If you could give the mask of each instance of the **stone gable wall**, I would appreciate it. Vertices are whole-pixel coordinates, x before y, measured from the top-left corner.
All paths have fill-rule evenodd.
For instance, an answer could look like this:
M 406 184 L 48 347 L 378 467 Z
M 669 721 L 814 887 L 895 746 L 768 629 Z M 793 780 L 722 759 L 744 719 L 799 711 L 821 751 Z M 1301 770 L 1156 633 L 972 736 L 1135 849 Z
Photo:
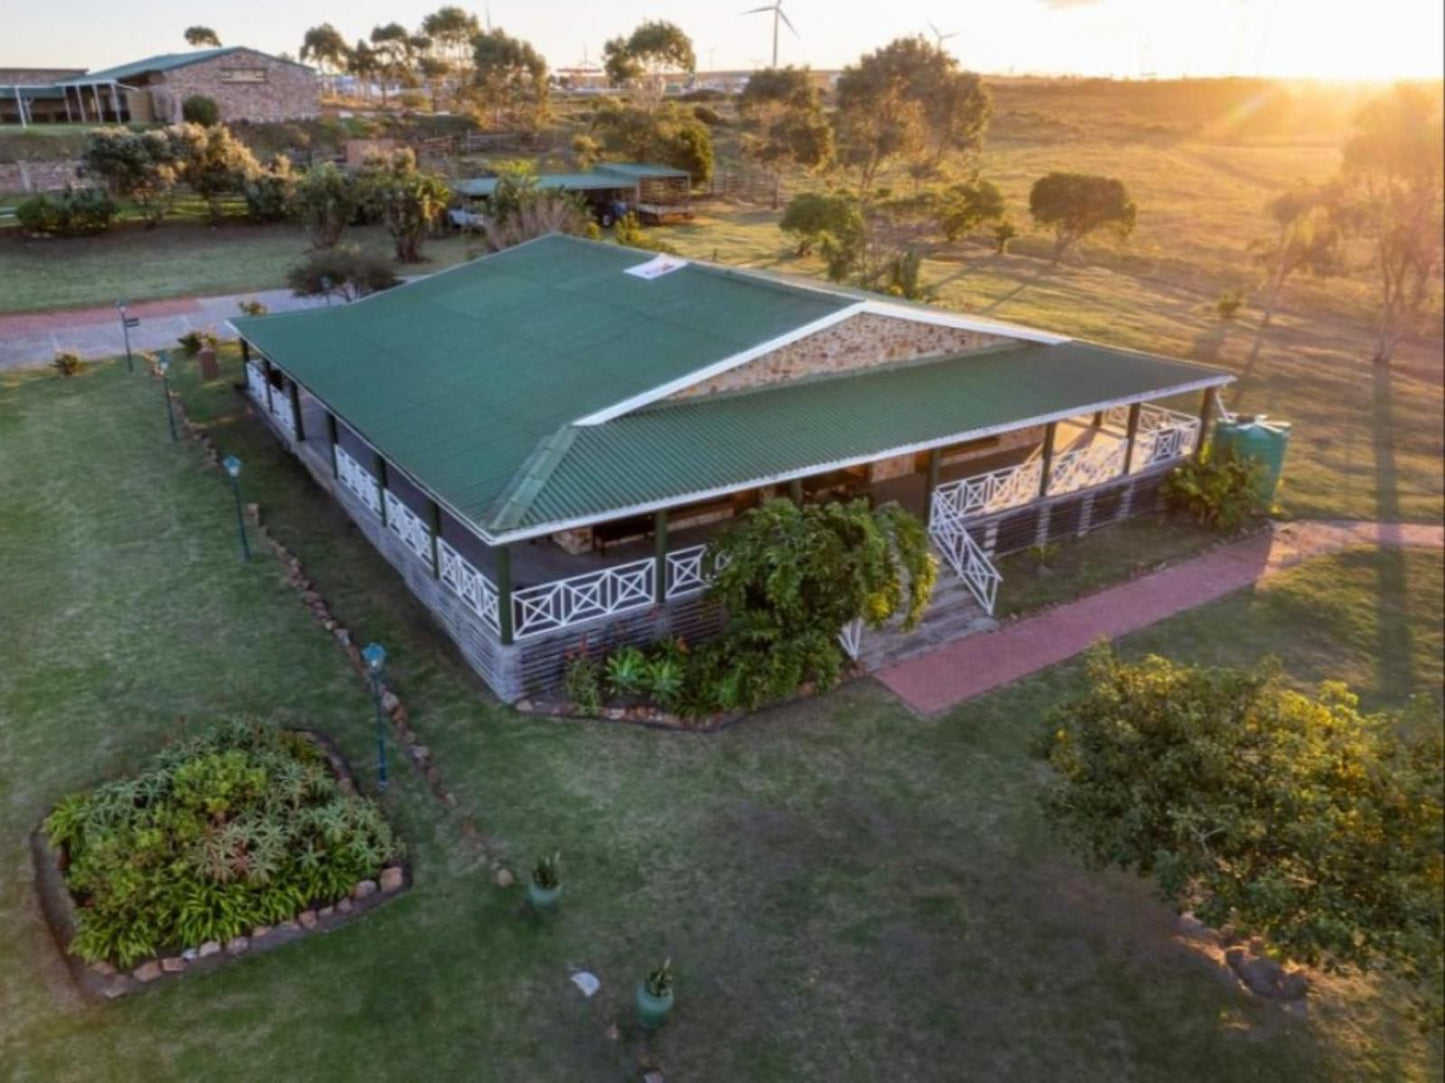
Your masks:
M 792 380 L 805 376 L 842 372 L 931 356 L 955 354 L 980 349 L 1008 341 L 1004 336 L 864 312 L 757 358 L 730 371 L 675 393 L 670 399 L 679 400 Z
M 198 94 L 213 98 L 219 107 L 221 121 L 272 121 L 315 117 L 320 115 L 320 79 L 314 71 L 248 50 L 229 54 L 161 73 L 148 84 L 154 118 L 166 122 L 180 122 L 182 104 L 186 98 Z M 231 69 L 263 69 L 266 73 L 265 82 L 237 83 L 224 81 L 224 73 Z

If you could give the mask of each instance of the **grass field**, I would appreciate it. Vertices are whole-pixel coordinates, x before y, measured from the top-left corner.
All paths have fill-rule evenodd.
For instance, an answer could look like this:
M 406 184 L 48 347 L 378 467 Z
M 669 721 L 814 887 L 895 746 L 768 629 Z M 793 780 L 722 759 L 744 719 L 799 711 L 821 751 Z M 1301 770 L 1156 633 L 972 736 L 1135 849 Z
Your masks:
M 1045 710 L 1078 685 L 1078 667 L 1067 665 L 933 719 L 914 718 L 871 681 L 756 718 L 710 738 L 516 716 L 488 699 L 387 566 L 245 412 L 224 380 L 202 388 L 188 365 L 176 377 L 195 415 L 246 462 L 245 488 L 357 637 L 386 642 L 396 683 L 459 806 L 453 813 L 434 800 L 410 765 L 399 765 L 385 803 L 412 849 L 416 888 L 349 928 L 114 1004 L 87 1005 L 71 989 L 31 895 L 24 836 L 64 792 L 135 766 L 168 737 L 230 710 L 255 709 L 332 732 L 364 778 L 372 777 L 369 703 L 339 650 L 308 616 L 269 556 L 239 562 L 228 490 L 192 444 L 170 444 L 156 383 L 107 364 L 71 380 L 10 374 L 0 386 L 0 489 L 8 495 L 0 535 L 8 572 L 0 582 L 0 859 L 8 870 L 0 893 L 0 1073 L 14 1079 L 623 1079 L 649 1057 L 675 1079 L 1438 1079 L 1441 1054 L 1394 1013 L 1392 992 L 1359 980 L 1321 980 L 1305 1020 L 1244 998 L 1180 940 L 1140 882 L 1085 872 L 1051 840 L 1034 802 L 1041 775 L 1025 749 Z M 1438 556 L 1359 551 L 1321 561 L 1130 638 L 1125 650 L 1240 664 L 1273 650 L 1301 682 L 1344 675 L 1376 706 L 1398 704 L 1413 690 L 1439 694 L 1443 578 Z M 563 851 L 567 895 L 556 919 L 538 924 L 519 911 L 519 889 L 497 890 L 457 823 L 469 815 L 520 870 L 540 851 Z M 665 1030 L 646 1043 L 629 1023 L 630 988 L 642 966 L 669 953 L 676 964 L 679 1007 Z M 596 971 L 603 990 L 586 1002 L 567 983 L 571 966 Z

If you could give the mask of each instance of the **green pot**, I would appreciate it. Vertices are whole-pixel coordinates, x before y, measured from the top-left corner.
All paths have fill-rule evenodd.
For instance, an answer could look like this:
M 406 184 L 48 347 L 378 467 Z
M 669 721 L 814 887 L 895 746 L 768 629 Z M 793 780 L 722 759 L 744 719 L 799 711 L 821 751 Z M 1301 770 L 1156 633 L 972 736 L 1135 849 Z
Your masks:
M 639 983 L 636 993 L 636 1005 L 639 1024 L 646 1030 L 652 1030 L 661 1025 L 673 1007 L 673 994 L 670 989 L 662 997 L 656 997 L 647 992 L 645 984 Z
M 556 908 L 562 891 L 561 885 L 551 888 L 544 888 L 530 880 L 527 886 L 527 898 L 532 907 L 539 912 L 547 912 Z

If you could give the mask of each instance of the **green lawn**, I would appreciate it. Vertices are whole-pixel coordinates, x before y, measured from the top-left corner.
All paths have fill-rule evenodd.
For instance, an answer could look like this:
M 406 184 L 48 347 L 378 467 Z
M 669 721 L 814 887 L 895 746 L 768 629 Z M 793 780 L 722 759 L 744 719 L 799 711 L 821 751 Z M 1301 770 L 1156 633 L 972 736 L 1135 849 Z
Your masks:
M 74 238 L 26 238 L 18 228 L 0 229 L 0 313 L 59 307 L 107 304 L 121 297 L 137 300 L 179 296 L 201 296 L 284 286 L 286 270 L 304 257 L 310 245 L 303 230 L 293 223 L 260 225 L 229 218 L 218 228 L 211 227 L 197 214 L 167 222 L 150 231 L 138 222 L 123 222 L 101 236 Z M 399 274 L 427 273 L 481 254 L 479 243 L 449 231 L 425 246 L 426 263 L 396 266 Z M 350 228 L 344 241 L 390 255 L 393 242 L 382 226 Z
M 712 737 L 517 716 L 490 701 L 385 564 L 241 409 L 224 381 L 202 389 L 187 365 L 177 380 L 220 444 L 245 459 L 247 496 L 302 558 L 355 636 L 389 645 L 396 682 L 459 807 L 444 810 L 409 765 L 398 765 L 386 806 L 413 850 L 415 889 L 350 927 L 111 1005 L 82 1003 L 70 987 L 30 892 L 25 835 L 64 792 L 137 765 L 166 737 L 233 709 L 259 709 L 332 732 L 365 778 L 372 772 L 368 701 L 341 654 L 284 584 L 274 559 L 238 560 L 229 492 L 192 444 L 170 444 L 156 383 L 108 364 L 69 382 L 42 375 L 0 381 L 0 550 L 7 556 L 0 605 L 0 847 L 0 1062 L 14 1079 L 630 1079 L 645 1054 L 676 1079 L 1438 1079 L 1441 1057 L 1392 1010 L 1393 995 L 1362 981 L 1323 980 L 1306 1020 L 1245 999 L 1172 935 L 1170 920 L 1138 881 L 1087 873 L 1052 841 L 1034 804 L 1041 771 L 1025 750 L 1043 712 L 1078 684 L 1077 666 L 1064 666 L 935 719 L 916 719 L 871 681 L 755 718 Z M 1438 555 L 1361 552 L 1332 557 L 1133 637 L 1125 649 L 1240 663 L 1274 650 L 1302 682 L 1343 674 L 1376 706 L 1441 687 L 1442 578 Z M 567 895 L 556 919 L 540 924 L 519 911 L 520 889 L 497 890 L 458 825 L 466 815 L 520 868 L 541 851 L 563 851 Z M 674 957 L 680 1006 L 650 1045 L 628 1024 L 631 987 L 641 967 L 667 953 Z M 595 970 L 603 990 L 586 1002 L 567 983 L 569 965 Z

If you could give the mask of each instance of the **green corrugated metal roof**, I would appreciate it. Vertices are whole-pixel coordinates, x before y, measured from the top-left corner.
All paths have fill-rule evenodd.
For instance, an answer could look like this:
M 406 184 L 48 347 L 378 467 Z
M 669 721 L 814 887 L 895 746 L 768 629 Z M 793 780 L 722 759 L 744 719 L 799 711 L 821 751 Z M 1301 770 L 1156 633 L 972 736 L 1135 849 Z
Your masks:
M 647 163 L 628 163 L 602 162 L 595 166 L 596 171 L 614 173 L 634 180 L 645 178 L 667 178 L 690 179 L 690 174 L 686 171 L 662 165 Z
M 268 58 L 301 67 L 309 66 L 292 61 L 287 61 L 245 46 L 231 46 L 178 53 L 162 54 L 69 79 L 62 81 L 69 85 L 97 82 L 123 81 L 127 78 L 149 72 L 164 72 L 238 52 L 255 53 Z
M 1058 344 L 1020 344 L 931 361 L 900 364 L 730 394 L 657 404 L 598 425 L 580 427 L 521 517 L 499 525 L 507 529 L 524 529 L 659 503 L 858 459 L 872 459 L 885 452 L 1058 415 L 1069 416 L 1108 403 L 1157 399 L 1186 387 L 1227 382 L 1232 376 L 1213 367 L 1071 341 Z
M 537 177 L 536 184 L 538 188 L 547 189 L 589 190 L 629 189 L 634 186 L 634 182 L 625 178 L 598 173 L 576 173 L 572 174 L 544 174 Z M 462 179 L 451 182 L 451 189 L 458 194 L 474 197 L 492 195 L 501 179 L 496 177 Z
M 231 321 L 244 337 L 329 406 L 395 463 L 459 513 L 489 529 L 497 505 L 527 492 L 520 480 L 542 442 L 573 422 L 851 306 L 851 298 L 695 264 L 648 281 L 622 272 L 653 257 L 650 252 L 553 235 L 347 305 Z

